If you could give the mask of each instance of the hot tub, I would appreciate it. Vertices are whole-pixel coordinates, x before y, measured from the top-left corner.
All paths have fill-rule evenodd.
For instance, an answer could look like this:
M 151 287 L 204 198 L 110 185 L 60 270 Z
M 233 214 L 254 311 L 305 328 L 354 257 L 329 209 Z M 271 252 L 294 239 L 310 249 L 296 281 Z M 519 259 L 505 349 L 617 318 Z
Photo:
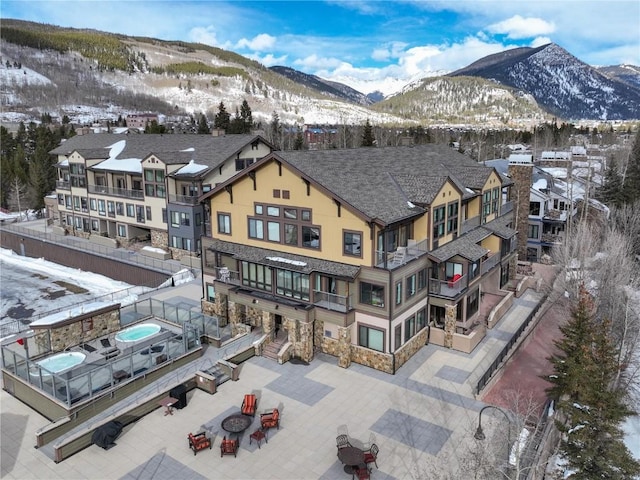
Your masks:
M 85 360 L 86 355 L 80 352 L 63 352 L 37 362 L 36 362 L 41 368 L 42 376 L 48 376 L 54 373 L 58 373 L 71 368 L 80 364 Z M 38 370 L 30 372 L 34 375 L 38 376 Z
M 162 329 L 159 325 L 148 323 L 144 323 L 127 328 L 115 335 L 116 341 L 123 342 L 136 342 L 152 336 L 158 333 Z

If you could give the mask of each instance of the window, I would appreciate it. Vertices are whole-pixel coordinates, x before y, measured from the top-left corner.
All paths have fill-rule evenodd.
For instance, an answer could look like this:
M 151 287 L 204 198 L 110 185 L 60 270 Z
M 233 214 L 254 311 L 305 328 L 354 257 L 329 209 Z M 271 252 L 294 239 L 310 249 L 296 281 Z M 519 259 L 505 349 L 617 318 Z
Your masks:
M 94 232 L 98 232 L 99 230 L 99 221 L 94 219 L 92 219 L 91 222 L 91 230 Z
M 434 208 L 433 213 L 433 238 L 437 239 L 445 235 L 445 206 Z
M 175 211 L 171 211 L 171 215 L 170 213 L 171 219 L 171 226 L 176 228 L 180 226 L 180 212 Z
M 280 243 L 280 223 L 276 222 L 269 221 L 268 223 L 267 221 L 267 239 L 270 241 L 276 242 Z
M 467 320 L 478 311 L 479 299 L 479 291 L 477 288 L 474 292 L 470 293 L 467 299 Z
M 448 204 L 447 209 L 447 233 L 456 233 L 458 229 L 458 214 L 459 206 L 458 202 Z
M 60 205 L 64 205 L 64 195 L 62 194 L 58 194 L 58 204 Z
M 195 215 L 195 225 L 197 226 L 201 226 L 202 224 L 202 215 L 200 212 L 196 212 Z
M 145 210 L 144 206 L 140 205 L 136 205 L 136 221 L 139 223 L 145 223 Z
M 479 260 L 472 263 L 469 263 L 468 267 L 469 269 L 469 280 L 473 279 L 474 278 L 479 274 L 480 270 L 479 266 L 480 262 Z
M 539 225 L 528 224 L 528 238 L 534 239 L 538 239 L 539 237 Z
M 116 211 L 117 215 L 119 215 L 123 216 L 124 214 L 124 203 L 120 202 L 116 202 Z
M 151 216 L 152 210 L 150 206 L 147 206 L 146 209 L 146 216 L 147 220 L 151 220 L 152 218 L 152 214 Z
M 164 171 L 157 169 L 144 169 L 145 195 L 152 197 L 165 198 L 166 194 L 165 190 L 164 175 Z
M 298 245 L 298 226 L 291 224 L 284 224 L 284 243 L 290 245 Z
M 530 202 L 529 209 L 529 215 L 535 216 L 539 216 L 540 214 L 540 202 Z
M 309 275 L 298 272 L 280 269 L 276 269 L 276 294 L 283 295 L 289 297 L 308 301 L 309 299 L 310 286 Z
M 343 254 L 361 257 L 361 244 L 362 232 L 356 232 L 345 231 L 343 234 Z
M 242 284 L 244 285 L 263 290 L 272 291 L 272 271 L 270 267 L 258 264 L 242 261 Z
M 417 280 L 418 286 L 418 291 L 422 290 L 423 289 L 427 287 L 428 270 L 426 268 L 418 272 L 418 282 Z
M 249 237 L 257 239 L 264 239 L 263 221 L 258 219 L 250 218 L 249 221 Z
M 132 204 L 128 204 L 127 202 L 126 206 L 126 210 L 128 218 L 129 217 L 135 217 L 135 206 Z
M 126 225 L 119 224 L 117 227 L 119 237 L 125 237 L 125 239 L 127 235 L 126 232 Z
M 416 276 L 415 274 L 410 276 L 406 279 L 406 295 L 407 299 L 415 295 L 416 291 Z
M 384 286 L 372 284 L 365 282 L 360 282 L 360 303 L 365 304 L 371 305 L 379 307 L 384 307 Z
M 411 317 L 405 320 L 405 342 L 411 339 L 411 338 L 415 333 L 415 316 L 411 316 Z
M 379 351 L 384 353 L 384 331 L 376 329 L 362 325 L 359 325 L 358 334 L 358 344 L 363 347 Z
M 214 285 L 207 283 L 206 285 L 207 301 L 211 302 L 215 301 L 215 290 Z
M 320 227 L 302 226 L 302 246 L 305 247 L 317 249 L 320 249 Z
M 72 209 L 72 196 L 68 195 L 65 195 L 65 207 L 68 209 Z
M 492 194 L 491 190 L 488 190 L 483 193 L 482 211 L 483 223 L 487 222 L 486 221 L 486 217 L 490 215 L 491 211 L 491 206 Z
M 105 202 L 104 200 L 98 200 L 98 211 L 99 215 L 104 216 L 106 215 L 106 211 Z
M 181 212 L 180 215 L 180 225 L 185 226 L 190 226 L 190 217 L 189 213 L 183 212 Z
M 445 262 L 445 270 L 446 280 L 453 280 L 457 275 L 457 279 L 461 278 L 462 274 L 462 264 L 451 262 Z
M 115 204 L 113 201 L 109 201 L 108 200 L 107 205 L 108 216 L 111 217 L 115 218 Z
M 237 158 L 236 161 L 236 171 L 240 171 L 254 163 L 254 159 L 252 158 L 247 158 L 245 159 L 241 158 Z
M 494 188 L 493 190 L 492 209 L 492 213 L 496 213 L 498 210 L 498 206 L 500 194 L 500 189 L 498 188 Z
M 397 305 L 401 304 L 402 300 L 402 282 L 397 282 L 395 286 L 395 301 L 396 305 Z
M 167 210 L 168 209 L 164 208 L 162 210 L 162 223 L 167 223 Z
M 82 197 L 80 198 L 81 208 L 82 212 L 88 213 L 88 206 L 87 197 Z
M 275 217 L 279 217 L 280 215 L 280 208 L 278 207 L 268 206 L 267 209 L 267 215 L 270 216 Z
M 224 213 L 218 213 L 217 215 L 218 229 L 218 233 L 225 234 L 231 234 L 231 218 L 230 214 Z
M 416 333 L 422 330 L 426 325 L 426 309 L 423 309 L 418 312 L 417 311 L 416 320 Z
M 73 209 L 77 211 L 80 211 L 80 197 L 78 196 L 73 196 Z
M 281 191 L 278 189 L 274 189 L 273 192 L 273 198 L 280 198 L 281 196 Z
M 394 330 L 394 344 L 396 351 L 402 344 L 402 325 L 397 325 Z

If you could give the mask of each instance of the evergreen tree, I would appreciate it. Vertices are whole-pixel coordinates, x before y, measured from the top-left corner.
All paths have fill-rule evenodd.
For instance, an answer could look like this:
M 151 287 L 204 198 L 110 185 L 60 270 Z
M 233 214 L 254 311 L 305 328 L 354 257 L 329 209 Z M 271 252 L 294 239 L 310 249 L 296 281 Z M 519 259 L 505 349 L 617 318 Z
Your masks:
M 548 393 L 557 401 L 556 408 L 567 421 L 555 423 L 563 435 L 559 450 L 573 473 L 570 478 L 578 480 L 598 480 L 603 478 L 621 480 L 628 479 L 640 473 L 640 463 L 634 460 L 623 441 L 622 422 L 635 413 L 625 405 L 626 392 L 614 383 L 618 367 L 617 353 L 612 340 L 609 321 L 599 322 L 595 319 L 593 302 L 583 286 L 580 291 L 578 302 L 566 324 L 560 327 L 563 337 L 554 343 L 560 352 L 549 357 L 555 373 L 546 379 L 553 384 Z
M 363 133 L 361 146 L 366 147 L 370 147 L 374 145 L 375 139 L 373 133 L 373 128 L 368 118 L 365 124 Z
M 275 150 L 280 150 L 281 146 L 282 136 L 282 128 L 278 114 L 274 111 L 272 114 L 272 118 L 270 124 L 270 130 L 269 134 L 270 140 L 273 145 Z
M 614 206 L 619 207 L 625 203 L 625 197 L 623 189 L 623 180 L 618 169 L 617 164 L 614 159 L 611 159 L 611 163 L 605 173 L 602 186 L 598 190 L 598 199 L 610 207 Z
M 239 109 L 236 106 L 236 109 L 234 117 L 230 124 L 229 129 L 227 133 L 234 134 L 239 134 L 244 133 L 244 122 L 240 115 Z
M 200 116 L 198 123 L 197 133 L 200 134 L 207 134 L 211 133 L 210 130 L 207 120 L 206 115 L 204 115 L 204 114 Z
M 226 132 L 229 128 L 230 124 L 230 114 L 226 110 L 224 103 L 221 101 L 218 107 L 218 112 L 215 116 L 214 121 L 214 127 L 217 129 L 221 129 Z
M 144 133 L 147 134 L 162 134 L 166 133 L 166 127 L 163 125 L 157 124 L 159 123 L 155 120 L 151 120 L 153 121 L 147 123 L 145 127 Z M 198 133 L 200 133 L 199 130 Z
M 640 199 L 640 129 L 638 129 L 631 152 L 624 178 L 624 184 L 623 186 L 625 199 L 632 204 L 636 200 Z
M 293 150 L 302 150 L 304 147 L 304 138 L 302 134 L 302 132 L 300 128 L 298 128 L 293 148 L 295 149 Z
M 241 133 L 245 133 L 246 134 L 251 133 L 253 126 L 253 121 L 252 112 L 250 107 L 248 103 L 245 98 L 240 108 L 240 116 L 243 122 L 243 128 Z

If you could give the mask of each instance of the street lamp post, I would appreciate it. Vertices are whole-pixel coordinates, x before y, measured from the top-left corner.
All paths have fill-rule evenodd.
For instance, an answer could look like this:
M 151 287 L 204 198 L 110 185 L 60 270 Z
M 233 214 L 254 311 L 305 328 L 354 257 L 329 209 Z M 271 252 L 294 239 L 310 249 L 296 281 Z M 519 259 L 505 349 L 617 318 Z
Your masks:
M 474 435 L 474 439 L 482 441 L 486 439 L 486 437 L 483 431 L 481 424 L 482 413 L 487 409 L 491 408 L 500 411 L 504 415 L 507 420 L 508 424 L 507 439 L 507 468 L 510 463 L 510 431 L 511 421 L 509 417 L 505 411 L 500 408 L 496 406 L 491 405 L 487 405 L 480 410 L 479 415 L 478 422 L 478 426 Z

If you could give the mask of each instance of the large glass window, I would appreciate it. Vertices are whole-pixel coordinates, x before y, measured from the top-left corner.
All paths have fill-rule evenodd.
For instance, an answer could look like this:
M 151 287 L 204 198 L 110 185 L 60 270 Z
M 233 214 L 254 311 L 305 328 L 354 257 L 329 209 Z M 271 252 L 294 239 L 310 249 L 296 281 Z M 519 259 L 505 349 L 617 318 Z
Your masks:
M 289 297 L 308 301 L 310 289 L 309 275 L 293 271 L 278 269 L 276 272 L 276 293 Z
M 280 223 L 276 222 L 269 221 L 267 224 L 268 240 L 271 241 L 280 243 Z
M 456 233 L 458 229 L 458 212 L 459 206 L 458 202 L 448 204 L 447 209 L 447 233 Z
M 445 212 L 446 214 L 445 206 L 434 208 L 433 213 L 433 238 L 437 239 L 445 235 Z
M 379 351 L 384 353 L 384 331 L 362 325 L 359 325 L 358 344 L 363 347 Z
M 144 169 L 145 195 L 153 197 L 165 198 L 166 196 L 165 186 L 164 179 L 164 171 L 156 169 Z
M 249 221 L 249 238 L 264 239 L 264 235 L 263 222 L 262 220 L 250 218 Z
M 529 209 L 529 215 L 536 216 L 540 216 L 540 202 L 530 202 Z
M 483 223 L 486 222 L 486 217 L 490 215 L 491 211 L 491 206 L 492 194 L 491 190 L 490 190 L 483 192 L 482 216 L 483 218 Z
M 379 307 L 384 307 L 384 286 L 377 285 L 364 282 L 360 282 L 360 303 L 371 305 Z
M 402 282 L 397 282 L 395 286 L 395 301 L 396 305 L 397 305 L 401 304 L 402 300 Z
M 105 200 L 98 200 L 98 209 L 99 215 L 104 216 L 106 215 L 106 207 Z
M 242 267 L 242 284 L 246 286 L 268 291 L 272 291 L 272 271 L 271 267 L 244 261 L 241 263 Z
M 426 309 L 423 309 L 416 313 L 416 333 L 425 328 L 426 324 Z
M 474 292 L 470 293 L 467 299 L 467 319 L 474 315 L 478 310 L 479 302 L 479 291 L 477 288 Z
M 534 239 L 538 239 L 539 237 L 539 225 L 529 224 L 528 227 L 528 238 Z
M 415 295 L 416 291 L 416 276 L 415 274 L 410 276 L 406 279 L 406 297 L 409 298 Z
M 402 325 L 397 325 L 394 330 L 394 344 L 396 351 L 402 344 Z
M 314 227 L 306 226 L 302 225 L 302 246 L 305 247 L 319 249 L 320 247 L 320 227 Z
M 457 281 L 462 275 L 463 268 L 462 264 L 457 263 L 453 262 L 445 262 L 445 270 L 446 280 L 452 280 Z
M 409 340 L 415 333 L 415 318 L 416 317 L 412 316 L 405 320 L 404 325 L 405 323 L 405 342 Z

